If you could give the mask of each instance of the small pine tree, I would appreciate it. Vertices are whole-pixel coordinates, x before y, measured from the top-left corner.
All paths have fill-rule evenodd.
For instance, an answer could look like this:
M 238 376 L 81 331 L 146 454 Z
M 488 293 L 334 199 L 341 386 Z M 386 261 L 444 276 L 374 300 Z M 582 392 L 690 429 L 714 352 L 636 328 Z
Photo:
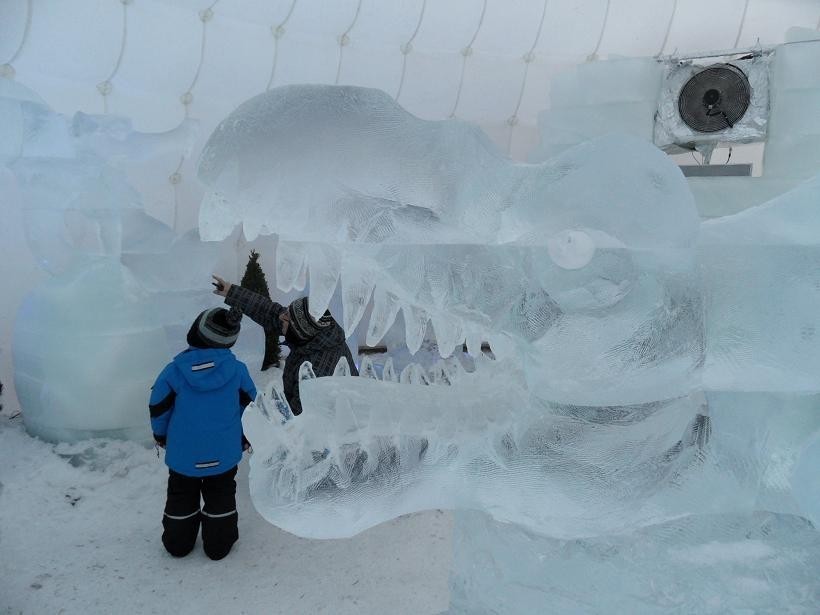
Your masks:
M 239 286 L 270 298 L 269 289 L 264 272 L 258 262 L 259 256 L 258 252 L 251 250 L 249 260 L 246 266 L 245 272 Z M 265 349 L 262 367 L 262 372 L 273 366 L 280 367 L 281 351 L 278 335 L 278 330 L 265 328 Z

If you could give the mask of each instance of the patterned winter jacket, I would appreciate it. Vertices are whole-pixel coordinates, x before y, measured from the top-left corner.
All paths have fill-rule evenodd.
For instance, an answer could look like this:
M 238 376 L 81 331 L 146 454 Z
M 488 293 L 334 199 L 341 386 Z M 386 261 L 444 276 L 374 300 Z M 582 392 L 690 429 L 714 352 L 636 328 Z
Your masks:
M 229 470 L 238 464 L 242 456 L 242 430 L 241 417 L 245 408 L 256 396 L 256 391 L 245 364 L 238 360 L 229 349 L 190 348 L 175 357 L 161 372 L 152 388 L 149 404 L 152 430 L 156 439 L 166 443 L 165 463 L 173 470 L 183 475 L 196 477 L 220 474 Z
M 346 356 L 352 375 L 359 375 L 347 344 L 344 331 L 334 319 L 330 326 L 319 332 L 306 342 L 296 346 L 289 342 L 290 354 L 286 357 L 283 372 L 283 386 L 285 395 L 294 415 L 301 414 L 302 409 L 298 384 L 299 367 L 306 361 L 310 361 L 317 377 L 332 375 L 339 359 Z M 235 306 L 265 329 L 276 329 L 277 334 L 281 334 L 279 315 L 288 308 L 264 296 L 234 284 L 231 287 L 225 300 L 228 305 Z

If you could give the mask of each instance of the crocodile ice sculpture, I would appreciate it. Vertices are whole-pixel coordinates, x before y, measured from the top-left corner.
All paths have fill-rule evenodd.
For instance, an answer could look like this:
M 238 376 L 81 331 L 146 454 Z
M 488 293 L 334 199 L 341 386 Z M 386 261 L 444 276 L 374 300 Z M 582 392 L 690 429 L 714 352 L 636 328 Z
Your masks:
M 311 312 L 322 314 L 336 291 L 341 294 L 345 330 L 352 335 L 366 313 L 365 342 L 375 345 L 401 317 L 408 349 L 417 352 L 431 323 L 442 359 L 429 366 L 411 365 L 398 375 L 389 363 L 378 370 L 366 359 L 358 377 L 311 378 L 306 365 L 301 386 L 304 414 L 283 425 L 265 410 L 264 397 L 246 413 L 246 431 L 254 447 L 250 478 L 253 501 L 263 517 L 286 530 L 307 537 L 346 537 L 403 513 L 432 508 L 475 509 L 545 536 L 569 538 L 635 530 L 692 514 L 747 512 L 791 489 L 789 477 L 809 436 L 820 424 L 809 400 L 774 440 L 779 458 L 747 444 L 736 396 L 762 391 L 780 397 L 815 395 L 810 364 L 820 365 L 818 305 L 817 239 L 795 240 L 796 229 L 820 223 L 806 205 L 819 194 L 817 180 L 784 197 L 784 203 L 701 226 L 686 180 L 662 152 L 637 139 L 612 136 L 583 144 L 543 164 L 517 164 L 502 156 L 478 129 L 456 120 L 432 122 L 412 117 L 383 92 L 361 88 L 304 85 L 278 88 L 245 102 L 219 125 L 203 151 L 198 174 L 208 189 L 199 214 L 202 238 L 222 240 L 240 223 L 247 237 L 278 233 L 276 283 L 284 290 L 309 286 Z M 770 282 L 809 292 L 781 310 L 787 318 L 773 318 L 769 310 L 736 303 Z M 782 261 L 804 263 L 793 279 L 777 279 L 761 258 L 761 241 Z M 714 409 L 719 408 L 727 439 L 716 446 Z M 470 373 L 462 369 L 462 342 L 474 360 Z M 775 419 L 761 401 L 760 430 Z M 745 368 L 761 365 L 756 389 Z M 781 499 L 780 512 L 798 512 L 791 501 Z M 492 360 L 479 349 L 485 340 L 493 350 Z M 748 237 L 750 227 L 769 238 Z

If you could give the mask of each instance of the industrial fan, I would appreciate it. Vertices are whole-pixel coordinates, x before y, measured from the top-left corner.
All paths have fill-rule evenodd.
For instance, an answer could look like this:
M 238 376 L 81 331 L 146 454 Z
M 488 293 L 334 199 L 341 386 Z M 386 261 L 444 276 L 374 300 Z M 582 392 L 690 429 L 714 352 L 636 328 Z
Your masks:
M 734 127 L 744 116 L 749 106 L 751 98 L 751 87 L 745 73 L 732 64 L 715 64 L 695 73 L 684 85 L 678 97 L 678 111 L 683 122 L 693 130 L 700 133 L 712 133 Z

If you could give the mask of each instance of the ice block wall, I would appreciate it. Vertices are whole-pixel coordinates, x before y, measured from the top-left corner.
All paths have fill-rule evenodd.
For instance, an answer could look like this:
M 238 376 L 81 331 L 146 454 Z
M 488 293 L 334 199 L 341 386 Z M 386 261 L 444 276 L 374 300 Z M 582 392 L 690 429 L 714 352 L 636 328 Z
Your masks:
M 497 522 L 481 512 L 462 511 L 455 513 L 450 615 L 541 613 L 582 614 L 595 613 L 777 613 L 785 607 L 792 613 L 813 613 L 818 603 L 816 572 L 820 564 L 820 534 L 806 520 L 794 516 L 763 512 L 743 515 L 690 516 L 639 530 L 631 534 L 562 540 L 539 535 L 517 525 Z
M 815 30 L 793 29 L 787 33 L 787 43 L 776 47 L 770 67 L 770 122 L 760 177 L 695 177 L 687 179 L 701 216 L 708 218 L 736 213 L 746 208 L 764 203 L 788 191 L 820 171 L 820 58 L 820 43 Z M 630 134 L 652 141 L 652 126 L 663 74 L 663 66 L 653 58 L 620 59 L 582 64 L 552 80 L 549 109 L 541 112 L 539 120 L 542 142 L 530 158 L 534 161 L 540 161 L 595 136 L 611 133 Z
M 651 141 L 652 137 L 657 98 L 664 72 L 664 66 L 653 58 L 630 58 L 607 61 L 587 62 L 555 77 L 551 83 L 549 108 L 539 113 L 540 145 L 530 156 L 533 161 L 545 160 L 575 145 L 599 136 L 615 133 L 633 135 Z

